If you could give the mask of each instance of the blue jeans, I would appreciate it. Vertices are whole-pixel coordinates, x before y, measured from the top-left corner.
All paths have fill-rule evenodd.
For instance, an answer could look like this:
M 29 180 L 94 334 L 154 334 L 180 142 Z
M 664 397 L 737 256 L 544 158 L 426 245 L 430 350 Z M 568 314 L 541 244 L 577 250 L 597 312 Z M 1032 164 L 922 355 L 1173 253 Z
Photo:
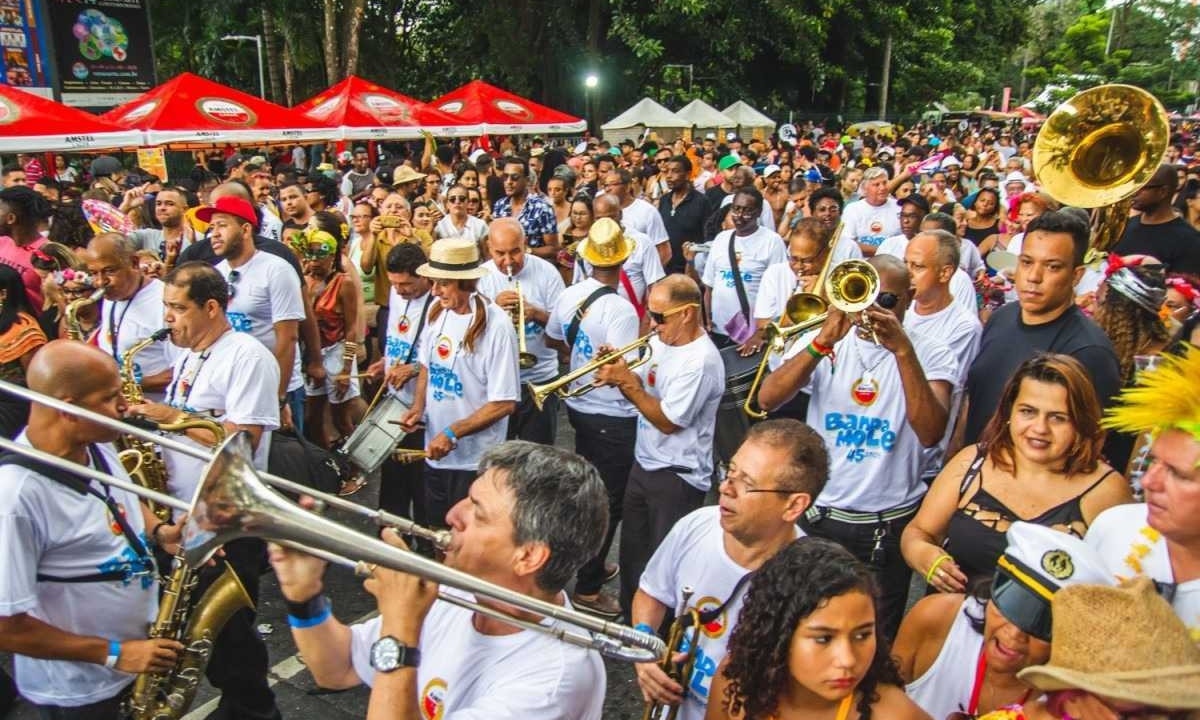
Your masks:
M 297 435 L 303 437 L 304 429 L 304 413 L 306 397 L 305 388 L 302 386 L 294 390 L 288 392 L 285 397 L 288 407 L 290 408 Z

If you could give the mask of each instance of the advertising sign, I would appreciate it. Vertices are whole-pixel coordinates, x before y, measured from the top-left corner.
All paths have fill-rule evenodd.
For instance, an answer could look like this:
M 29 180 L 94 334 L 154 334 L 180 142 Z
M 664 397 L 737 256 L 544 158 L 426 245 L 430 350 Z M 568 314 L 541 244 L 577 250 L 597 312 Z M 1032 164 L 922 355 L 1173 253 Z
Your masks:
M 130 100 L 156 86 L 147 4 L 142 0 L 90 0 L 86 3 L 75 0 L 46 0 L 57 63 L 61 101 L 67 105 L 97 109 L 107 109 Z
M 0 0 L 0 82 L 52 98 L 51 75 L 45 34 L 38 0 Z

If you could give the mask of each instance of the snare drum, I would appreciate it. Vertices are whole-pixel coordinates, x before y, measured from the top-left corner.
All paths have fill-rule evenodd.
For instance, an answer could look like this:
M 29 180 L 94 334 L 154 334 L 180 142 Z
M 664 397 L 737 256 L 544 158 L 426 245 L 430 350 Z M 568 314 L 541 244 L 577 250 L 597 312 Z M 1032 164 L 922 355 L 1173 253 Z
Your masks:
M 740 357 L 737 346 L 731 346 L 721 349 L 720 354 L 724 365 L 726 387 L 718 408 L 714 438 L 714 447 L 717 460 L 722 464 L 728 464 L 745 437 L 751 422 L 743 408 L 752 382 L 762 357 L 761 353 L 768 351 L 769 343 L 757 352 L 747 357 Z
M 393 396 L 388 395 L 379 399 L 371 411 L 349 437 L 340 451 L 349 461 L 363 472 L 368 474 L 377 470 L 392 453 L 406 435 L 397 422 L 409 410 L 409 406 Z

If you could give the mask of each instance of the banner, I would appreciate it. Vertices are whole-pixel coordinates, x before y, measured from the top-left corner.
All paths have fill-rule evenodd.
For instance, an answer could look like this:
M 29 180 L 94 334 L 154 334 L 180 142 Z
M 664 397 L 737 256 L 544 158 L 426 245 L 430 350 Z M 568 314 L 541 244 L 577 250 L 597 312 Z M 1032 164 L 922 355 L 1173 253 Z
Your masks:
M 110 108 L 133 99 L 156 85 L 149 21 L 146 4 L 143 0 L 91 0 L 85 4 L 74 0 L 46 0 L 48 15 L 57 63 L 61 101 L 67 105 L 99 110 Z
M 137 150 L 137 163 L 140 168 L 146 172 L 156 177 L 162 182 L 166 182 L 168 178 L 167 164 L 164 149 L 161 147 L 154 147 L 146 148 L 144 147 Z
M 38 0 L 0 0 L 0 82 L 45 96 L 52 99 L 51 79 L 45 32 L 42 22 Z

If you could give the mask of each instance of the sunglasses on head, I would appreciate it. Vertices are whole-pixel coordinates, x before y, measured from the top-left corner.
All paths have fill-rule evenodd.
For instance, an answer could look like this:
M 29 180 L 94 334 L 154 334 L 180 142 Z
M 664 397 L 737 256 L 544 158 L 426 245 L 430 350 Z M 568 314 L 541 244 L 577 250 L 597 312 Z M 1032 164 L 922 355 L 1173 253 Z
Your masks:
M 657 324 L 661 324 L 665 323 L 666 319 L 689 308 L 699 308 L 699 303 L 688 303 L 660 312 L 647 309 L 647 315 Z

